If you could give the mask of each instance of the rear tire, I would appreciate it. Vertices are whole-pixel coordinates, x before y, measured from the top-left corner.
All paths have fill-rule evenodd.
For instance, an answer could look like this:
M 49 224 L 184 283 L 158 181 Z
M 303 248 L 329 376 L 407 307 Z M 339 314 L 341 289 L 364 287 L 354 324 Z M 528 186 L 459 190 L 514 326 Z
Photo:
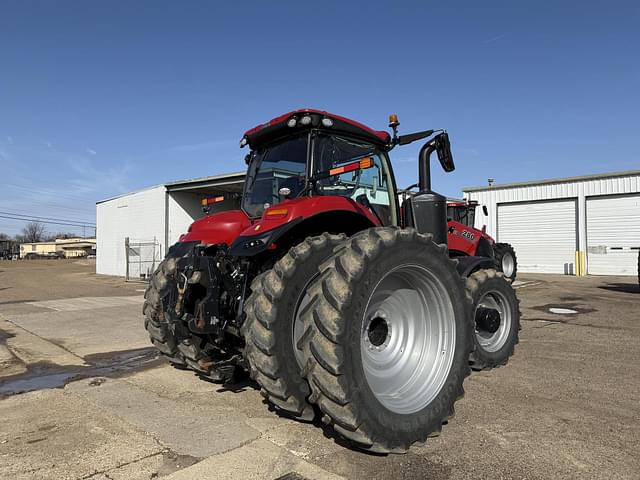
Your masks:
M 202 351 L 205 340 L 191 333 L 186 325 L 182 321 L 172 318 L 173 314 L 166 304 L 166 299 L 172 289 L 176 289 L 177 258 L 169 257 L 162 261 L 152 276 L 145 292 L 145 301 L 143 305 L 143 313 L 145 317 L 144 325 L 149 334 L 152 344 L 173 364 L 179 367 L 188 367 L 201 374 L 206 375 L 210 373 L 206 363 L 211 360 Z
M 454 413 L 454 403 L 463 396 L 463 380 L 470 372 L 468 358 L 471 348 L 470 300 L 453 261 L 448 258 L 447 249 L 434 243 L 431 235 L 420 235 L 415 230 L 390 227 L 364 230 L 347 240 L 323 266 L 321 275 L 311 286 L 312 303 L 304 314 L 305 330 L 303 343 L 306 362 L 305 370 L 312 392 L 310 400 L 316 403 L 324 415 L 322 419 L 359 448 L 380 453 L 404 453 L 416 442 L 421 442 L 439 433 L 443 425 Z
M 475 272 L 466 280 L 467 290 L 473 301 L 473 314 L 475 326 L 474 343 L 474 349 L 469 358 L 469 362 L 473 370 L 491 369 L 506 364 L 514 352 L 515 346 L 518 342 L 518 337 L 520 326 L 520 316 L 519 303 L 515 291 L 503 274 L 492 269 L 486 269 Z
M 256 278 L 252 284 L 252 293 L 245 306 L 246 319 L 243 328 L 246 344 L 245 355 L 249 364 L 252 378 L 260 385 L 262 395 L 280 412 L 303 420 L 312 421 L 315 415 L 312 405 L 306 400 L 310 393 L 308 383 L 302 375 L 303 354 L 296 345 L 303 331 L 299 315 L 308 302 L 306 287 L 319 275 L 319 265 L 327 259 L 338 245 L 347 238 L 343 235 L 332 235 L 325 233 L 319 236 L 310 237 L 290 249 L 286 255 L 275 263 L 273 267 Z
M 496 243 L 494 246 L 494 256 L 497 270 L 502 272 L 504 274 L 505 278 L 512 282 L 515 280 L 517 273 L 517 259 L 514 248 L 509 243 Z

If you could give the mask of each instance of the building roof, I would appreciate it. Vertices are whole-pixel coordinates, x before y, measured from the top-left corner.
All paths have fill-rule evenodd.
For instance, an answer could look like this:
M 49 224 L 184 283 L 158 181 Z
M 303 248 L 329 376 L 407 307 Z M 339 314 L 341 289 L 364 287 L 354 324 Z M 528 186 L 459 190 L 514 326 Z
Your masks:
M 463 187 L 463 192 L 475 192 L 491 190 L 512 188 L 562 183 L 570 183 L 593 180 L 630 176 L 640 176 L 640 170 L 630 170 L 626 171 L 603 173 L 572 177 L 558 178 L 539 180 L 501 184 L 496 184 L 491 186 L 469 187 Z
M 130 195 L 154 189 L 154 188 L 163 187 L 170 191 L 181 191 L 194 190 L 205 187 L 213 187 L 240 186 L 244 182 L 245 172 L 233 172 L 233 173 L 182 180 L 155 185 L 130 192 L 117 195 L 95 202 L 99 204 Z
M 221 175 L 204 177 L 177 181 L 164 184 L 168 191 L 177 191 L 193 189 L 205 187 L 217 187 L 242 184 L 244 182 L 245 172 L 235 172 Z

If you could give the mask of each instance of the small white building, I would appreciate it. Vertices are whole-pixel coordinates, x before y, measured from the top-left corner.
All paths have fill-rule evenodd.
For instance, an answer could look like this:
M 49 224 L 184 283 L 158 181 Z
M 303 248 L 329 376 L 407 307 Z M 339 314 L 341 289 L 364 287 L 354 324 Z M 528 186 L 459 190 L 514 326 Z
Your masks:
M 638 249 L 640 245 L 640 170 L 479 187 L 463 188 L 465 198 L 478 201 L 481 206 L 486 205 L 489 212 L 488 218 L 483 216 L 479 208 L 475 221 L 478 228 L 486 224 L 488 233 L 498 241 L 512 244 L 516 252 L 519 271 L 524 272 L 606 275 L 637 275 Z
M 164 256 L 168 248 L 175 243 L 193 221 L 203 216 L 201 199 L 215 196 L 225 196 L 225 200 L 211 205 L 211 212 L 238 208 L 245 174 L 242 172 L 168 183 L 100 201 L 96 204 L 97 246 L 96 273 L 110 275 L 125 276 L 132 279 L 145 278 L 151 273 Z

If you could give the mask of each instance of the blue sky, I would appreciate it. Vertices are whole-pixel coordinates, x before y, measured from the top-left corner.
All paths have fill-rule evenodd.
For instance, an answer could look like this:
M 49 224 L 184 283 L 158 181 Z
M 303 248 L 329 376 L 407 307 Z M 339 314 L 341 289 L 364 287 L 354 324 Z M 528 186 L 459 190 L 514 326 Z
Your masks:
M 448 128 L 458 169 L 453 174 L 434 173 L 434 187 L 445 194 L 459 196 L 462 186 L 483 185 L 490 176 L 499 183 L 640 168 L 636 144 L 640 135 L 640 6 L 634 1 L 424 2 L 165 2 L 3 1 L 0 6 L 0 210 L 93 222 L 96 200 L 163 182 L 243 170 L 243 153 L 237 145 L 243 131 L 286 111 L 302 107 L 320 108 L 354 118 L 378 129 L 386 128 L 388 113 L 399 114 L 402 133 L 430 128 Z M 417 144 L 392 151 L 399 186 L 412 184 L 417 176 Z M 0 232 L 16 234 L 24 222 L 0 219 Z M 49 231 L 73 229 L 51 225 Z

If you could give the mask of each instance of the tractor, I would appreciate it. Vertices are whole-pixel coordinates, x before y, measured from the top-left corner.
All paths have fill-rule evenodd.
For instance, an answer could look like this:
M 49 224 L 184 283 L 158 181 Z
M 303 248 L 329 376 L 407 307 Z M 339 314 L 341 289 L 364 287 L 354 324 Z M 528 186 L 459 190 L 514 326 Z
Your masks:
M 481 230 L 474 227 L 478 202 L 473 200 L 455 199 L 447 199 L 447 211 L 449 230 L 449 249 L 451 255 L 476 255 L 494 257 L 496 268 L 503 273 L 508 280 L 514 281 L 517 273 L 517 260 L 514 248 L 509 243 L 498 243 L 487 233 L 484 225 Z M 486 217 L 488 214 L 487 207 L 483 205 L 482 210 Z
M 431 190 L 430 157 L 435 152 L 445 172 L 455 169 L 447 131 L 429 130 L 398 136 L 398 118 L 390 116 L 391 132 L 377 131 L 350 119 L 318 110 L 306 109 L 289 112 L 245 132 L 239 146 L 249 148 L 241 209 L 214 213 L 195 221 L 170 250 L 153 275 L 145 294 L 143 312 L 152 343 L 178 367 L 191 369 L 209 380 L 232 383 L 243 370 L 248 372 L 273 410 L 307 422 L 319 418 L 357 448 L 380 453 L 405 452 L 415 443 L 436 435 L 454 412 L 454 404 L 463 394 L 463 380 L 471 371 L 505 364 L 517 341 L 520 315 L 515 292 L 489 256 L 468 255 L 451 258 L 449 254 L 446 198 Z M 419 152 L 419 189 L 399 206 L 399 195 L 388 154 L 393 148 L 425 139 Z

